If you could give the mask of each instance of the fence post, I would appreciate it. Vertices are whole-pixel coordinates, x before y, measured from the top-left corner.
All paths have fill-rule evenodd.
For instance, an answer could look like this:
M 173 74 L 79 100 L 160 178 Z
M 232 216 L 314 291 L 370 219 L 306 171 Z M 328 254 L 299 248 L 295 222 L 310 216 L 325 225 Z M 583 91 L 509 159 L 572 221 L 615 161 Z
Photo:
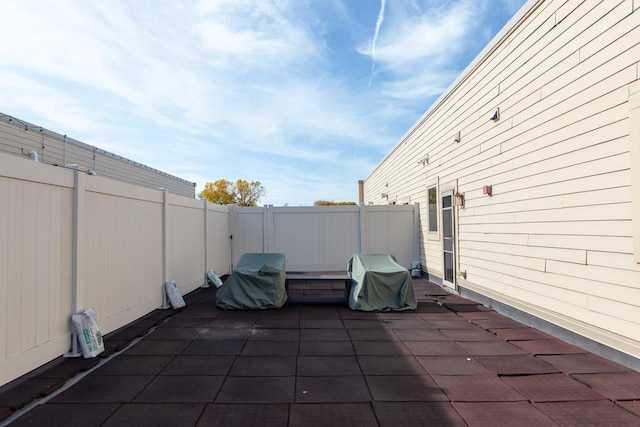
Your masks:
M 162 275 L 163 279 L 162 288 L 162 304 L 161 309 L 166 309 L 170 308 L 165 289 L 165 284 L 168 280 L 168 267 L 167 269 L 168 256 L 167 252 L 168 248 L 168 218 L 169 194 L 167 189 L 162 188 L 163 194 L 162 223 Z
M 272 249 L 273 245 L 273 238 L 274 234 L 273 225 L 273 205 L 263 205 L 263 253 L 270 253 Z
M 366 251 L 366 205 L 358 205 L 359 211 L 359 248 L 358 252 L 361 253 L 367 252 Z
M 202 287 L 207 288 L 209 287 L 207 275 L 208 267 L 208 203 L 207 199 L 203 199 L 204 219 L 204 277 L 204 281 Z
M 84 262 L 85 224 L 85 174 L 80 174 L 79 170 L 74 170 L 73 216 L 72 231 L 72 303 L 71 308 L 73 313 L 77 312 L 79 307 L 84 304 Z
M 270 252 L 274 251 L 275 243 L 275 233 L 274 226 L 275 228 L 274 215 L 274 209 L 272 204 L 270 204 L 268 210 L 268 227 L 269 231 L 268 235 L 269 237 L 268 246 L 269 252 Z
M 234 247 L 233 240 L 235 232 L 235 228 L 237 211 L 237 205 L 228 205 L 229 209 L 229 239 L 230 261 L 229 272 L 232 273 L 234 266 Z
M 413 231 L 414 241 L 414 256 L 413 261 L 421 261 L 420 248 L 420 206 L 418 202 L 413 204 L 414 233 Z
M 268 223 L 267 225 L 268 220 L 267 219 L 268 205 L 264 205 L 262 208 L 263 226 L 263 246 L 262 251 L 265 253 L 269 252 L 268 251 Z
M 168 279 L 167 265 L 168 257 L 167 251 L 168 249 L 168 211 L 169 201 L 168 199 L 169 195 L 168 190 L 162 188 L 163 194 L 163 199 L 162 222 L 162 269 L 163 285 Z
M 71 330 L 71 343 L 70 350 L 63 356 L 68 357 L 78 357 L 82 355 L 78 348 L 77 338 L 72 323 L 71 316 L 77 312 L 79 307 L 84 304 L 84 262 L 85 224 L 85 174 L 73 169 L 74 183 L 72 202 L 72 231 L 71 276 L 71 312 L 69 318 L 69 323 Z

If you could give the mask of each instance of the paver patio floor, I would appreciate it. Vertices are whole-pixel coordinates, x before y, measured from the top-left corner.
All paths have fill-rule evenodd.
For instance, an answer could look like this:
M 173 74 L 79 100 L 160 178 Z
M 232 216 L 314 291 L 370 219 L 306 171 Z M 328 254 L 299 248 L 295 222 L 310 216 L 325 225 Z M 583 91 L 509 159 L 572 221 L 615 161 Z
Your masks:
M 421 279 L 414 280 L 419 302 L 418 310 L 406 312 L 354 312 L 341 305 L 288 305 L 278 310 L 256 311 L 223 311 L 215 307 L 215 288 L 199 289 L 186 296 L 187 307 L 179 311 L 157 310 L 140 320 L 105 337 L 106 351 L 96 359 L 58 359 L 0 389 L 0 425 L 21 426 L 291 426 L 441 426 L 640 425 L 640 373 L 568 344 L 458 296 L 448 295 L 438 286 Z

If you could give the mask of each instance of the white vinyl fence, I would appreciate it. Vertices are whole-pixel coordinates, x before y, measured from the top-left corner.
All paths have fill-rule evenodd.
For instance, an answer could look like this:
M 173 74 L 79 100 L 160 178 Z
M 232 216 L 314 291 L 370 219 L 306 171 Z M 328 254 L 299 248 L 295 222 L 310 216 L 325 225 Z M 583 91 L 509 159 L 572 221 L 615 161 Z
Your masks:
M 220 275 L 229 274 L 240 255 L 246 252 L 283 252 L 287 257 L 289 271 L 344 271 L 352 253 L 392 253 L 406 268 L 418 258 L 418 206 L 366 206 L 275 208 L 243 208 L 217 205 L 63 168 L 46 165 L 11 155 L 0 154 L 0 314 L 0 386 L 66 353 L 71 346 L 70 317 L 77 310 L 94 307 L 103 334 L 107 334 L 162 306 L 165 280 L 175 280 L 184 295 L 204 284 L 206 271 L 212 268 Z
M 345 271 L 350 257 L 356 253 L 392 253 L 401 265 L 410 268 L 413 261 L 419 261 L 418 205 L 358 206 L 279 207 L 267 206 L 261 208 L 234 207 L 232 219 L 232 243 L 234 264 L 244 252 L 266 252 L 285 253 L 288 271 L 312 271 L 316 272 Z

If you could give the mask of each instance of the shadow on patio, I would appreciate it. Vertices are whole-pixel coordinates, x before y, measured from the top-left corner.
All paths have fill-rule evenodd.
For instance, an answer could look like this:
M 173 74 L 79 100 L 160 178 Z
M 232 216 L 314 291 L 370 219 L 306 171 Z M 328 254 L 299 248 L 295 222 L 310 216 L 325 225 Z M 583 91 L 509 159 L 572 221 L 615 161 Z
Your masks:
M 6 425 L 159 426 L 343 426 L 588 425 L 640 425 L 640 374 L 512 320 L 474 302 L 451 294 L 426 280 L 413 279 L 420 304 L 415 312 L 356 312 L 337 305 L 288 305 L 278 310 L 256 311 L 224 311 L 215 307 L 215 288 L 199 289 L 186 296 L 187 307 L 177 312 L 158 310 L 105 338 L 107 350 L 97 359 L 58 359 L 0 389 L 0 416 Z

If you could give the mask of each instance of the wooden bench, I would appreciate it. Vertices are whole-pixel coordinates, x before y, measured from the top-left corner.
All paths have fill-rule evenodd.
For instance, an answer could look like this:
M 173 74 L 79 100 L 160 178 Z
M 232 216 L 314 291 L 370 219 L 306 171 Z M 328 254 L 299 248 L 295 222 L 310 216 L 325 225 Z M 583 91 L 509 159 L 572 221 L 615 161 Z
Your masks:
M 308 296 L 288 295 L 288 303 L 301 303 L 324 304 L 347 304 L 351 287 L 351 276 L 347 274 L 315 274 L 293 273 L 287 273 L 286 276 L 285 285 L 288 293 L 289 285 L 289 281 L 308 281 L 331 282 L 344 282 L 344 296 Z

